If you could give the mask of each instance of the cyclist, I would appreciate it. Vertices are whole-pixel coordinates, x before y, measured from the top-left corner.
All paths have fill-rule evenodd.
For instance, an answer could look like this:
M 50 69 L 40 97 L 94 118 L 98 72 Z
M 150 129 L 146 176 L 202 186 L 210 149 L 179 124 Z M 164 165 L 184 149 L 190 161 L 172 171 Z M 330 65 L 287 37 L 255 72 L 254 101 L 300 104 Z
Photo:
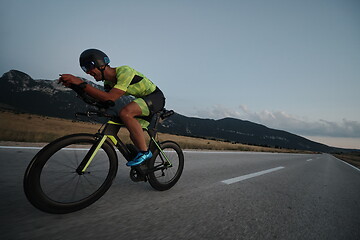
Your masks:
M 59 80 L 64 86 L 69 87 L 73 84 L 78 85 L 89 95 L 101 101 L 113 101 L 116 105 L 108 110 L 120 117 L 130 133 L 130 137 L 134 144 L 140 151 L 134 159 L 126 164 L 128 166 L 135 166 L 140 164 L 146 160 L 152 157 L 151 151 L 147 149 L 144 133 L 140 123 L 135 117 L 138 116 L 148 116 L 162 109 L 165 104 L 165 98 L 161 90 L 152 82 L 142 74 L 129 66 L 113 67 L 109 65 L 110 61 L 107 55 L 102 51 L 95 49 L 87 49 L 80 54 L 80 65 L 84 72 L 94 77 L 95 81 L 104 81 L 104 92 L 88 84 L 79 78 L 69 74 L 62 74 Z M 123 107 L 120 98 L 125 95 L 131 95 L 135 97 L 133 101 Z

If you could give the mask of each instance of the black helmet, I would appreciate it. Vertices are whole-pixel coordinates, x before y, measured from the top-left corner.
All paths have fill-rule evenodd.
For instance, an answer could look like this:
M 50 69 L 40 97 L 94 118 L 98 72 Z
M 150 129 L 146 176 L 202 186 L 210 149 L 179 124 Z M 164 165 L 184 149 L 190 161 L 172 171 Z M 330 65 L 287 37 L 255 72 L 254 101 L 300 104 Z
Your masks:
M 95 49 L 88 49 L 84 51 L 81 54 L 79 59 L 80 65 L 84 72 L 87 72 L 95 68 L 97 68 L 108 65 L 110 62 L 110 61 L 107 55 L 103 52 L 99 50 Z

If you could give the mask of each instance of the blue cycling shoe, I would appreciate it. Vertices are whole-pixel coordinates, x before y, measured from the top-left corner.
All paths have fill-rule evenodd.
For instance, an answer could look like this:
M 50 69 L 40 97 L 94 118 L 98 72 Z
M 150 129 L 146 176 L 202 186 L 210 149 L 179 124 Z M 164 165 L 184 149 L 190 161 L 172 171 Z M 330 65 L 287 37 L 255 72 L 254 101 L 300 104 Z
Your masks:
M 148 152 L 139 152 L 135 158 L 133 160 L 126 163 L 127 166 L 135 166 L 139 165 L 145 161 L 151 158 L 152 156 L 152 155 L 151 151 L 146 151 Z

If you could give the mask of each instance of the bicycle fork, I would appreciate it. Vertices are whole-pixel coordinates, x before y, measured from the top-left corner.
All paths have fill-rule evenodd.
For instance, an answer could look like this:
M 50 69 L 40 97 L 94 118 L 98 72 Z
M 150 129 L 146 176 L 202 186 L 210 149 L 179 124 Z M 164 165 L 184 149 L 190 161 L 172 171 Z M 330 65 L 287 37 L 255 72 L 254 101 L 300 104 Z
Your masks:
M 95 156 L 106 140 L 107 139 L 107 135 L 103 135 L 102 138 L 99 138 L 96 143 L 92 145 L 92 146 L 76 170 L 76 171 L 79 175 L 83 175 L 86 171 L 86 170 L 91 163 Z

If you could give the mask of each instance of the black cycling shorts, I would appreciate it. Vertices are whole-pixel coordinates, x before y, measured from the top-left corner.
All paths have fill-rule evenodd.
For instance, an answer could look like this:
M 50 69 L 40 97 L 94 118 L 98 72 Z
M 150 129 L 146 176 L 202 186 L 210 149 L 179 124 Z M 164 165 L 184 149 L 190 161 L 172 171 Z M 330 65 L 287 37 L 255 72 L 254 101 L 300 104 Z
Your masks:
M 158 88 L 156 88 L 155 91 L 148 95 L 143 97 L 134 99 L 127 96 L 122 97 L 115 101 L 115 106 L 111 107 L 107 110 L 107 113 L 116 116 L 118 116 L 121 109 L 127 105 L 132 102 L 134 102 L 138 104 L 142 111 L 142 116 L 147 117 L 145 116 L 150 116 L 159 111 L 163 109 L 165 105 L 165 98 L 163 92 Z
M 153 115 L 155 113 L 163 109 L 165 105 L 165 98 L 163 93 L 159 88 L 155 88 L 157 89 L 152 93 L 142 98 L 145 102 L 148 108 L 150 113 L 149 115 Z

